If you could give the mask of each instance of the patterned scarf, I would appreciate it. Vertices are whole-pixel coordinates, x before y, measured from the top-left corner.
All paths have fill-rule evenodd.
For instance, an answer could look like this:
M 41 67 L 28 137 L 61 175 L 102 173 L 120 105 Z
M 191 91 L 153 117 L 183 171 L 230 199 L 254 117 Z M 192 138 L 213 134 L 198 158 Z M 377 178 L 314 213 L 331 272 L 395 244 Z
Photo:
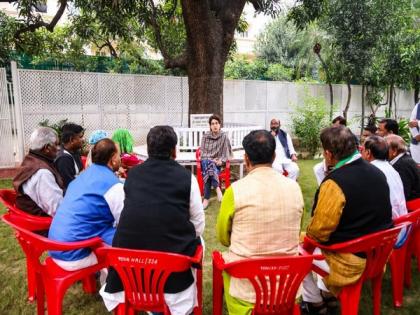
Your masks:
M 232 156 L 232 152 L 231 145 L 226 133 L 220 131 L 218 134 L 214 134 L 211 132 L 206 132 L 202 138 L 200 150 L 201 152 L 201 159 L 203 160 L 208 159 L 212 160 L 213 159 L 220 158 L 224 163 Z

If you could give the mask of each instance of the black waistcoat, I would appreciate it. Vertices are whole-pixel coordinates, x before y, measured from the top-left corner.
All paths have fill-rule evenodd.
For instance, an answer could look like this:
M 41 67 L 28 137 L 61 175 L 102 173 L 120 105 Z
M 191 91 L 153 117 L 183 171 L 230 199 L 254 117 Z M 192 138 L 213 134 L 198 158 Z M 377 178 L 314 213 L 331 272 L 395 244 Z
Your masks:
M 173 160 L 148 159 L 145 163 L 131 169 L 124 186 L 125 196 L 124 206 L 113 242 L 113 246 L 134 249 L 152 250 L 176 253 L 190 256 L 194 255 L 198 242 L 193 224 L 190 221 L 189 207 L 191 184 L 191 173 Z M 172 274 L 168 279 L 165 289 L 166 293 L 174 293 L 182 291 L 193 283 L 192 272 L 187 272 Z M 111 270 L 107 280 L 106 292 L 115 292 L 122 289 L 119 279 L 115 280 L 115 272 Z
M 386 178 L 382 171 L 364 160 L 360 158 L 335 170 L 328 175 L 324 180 L 333 180 L 340 188 L 344 194 L 346 202 L 338 225 L 335 231 L 331 234 L 327 244 L 333 244 L 343 242 L 371 233 L 392 227 L 392 208 L 390 202 L 390 193 Z M 318 198 L 319 188 L 315 196 L 314 207 L 316 207 Z

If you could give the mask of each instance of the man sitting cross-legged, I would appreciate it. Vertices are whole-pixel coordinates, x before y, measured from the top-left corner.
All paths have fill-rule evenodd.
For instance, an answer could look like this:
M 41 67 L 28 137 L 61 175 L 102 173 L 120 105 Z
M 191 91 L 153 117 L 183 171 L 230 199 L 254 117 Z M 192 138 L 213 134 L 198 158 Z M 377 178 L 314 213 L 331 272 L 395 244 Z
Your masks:
M 217 237 L 222 244 L 230 248 L 222 255 L 227 263 L 247 258 L 252 258 L 272 256 L 297 255 L 299 239 L 301 217 L 303 210 L 303 199 L 300 187 L 294 180 L 282 176 L 279 172 L 272 168 L 272 164 L 275 158 L 276 141 L 269 131 L 257 130 L 248 134 L 242 142 L 245 152 L 245 163 L 248 173 L 246 177 L 234 183 L 227 189 L 223 198 L 217 222 Z M 255 293 L 251 284 L 246 280 L 231 278 L 224 273 L 225 298 L 229 314 L 251 314 L 255 300 Z
M 151 129 L 147 136 L 147 148 L 149 158 L 142 164 L 134 167 L 130 170 L 124 187 L 126 198 L 112 246 L 132 249 L 151 250 L 193 256 L 200 242 L 200 237 L 204 230 L 204 213 L 198 184 L 196 178 L 187 170 L 175 161 L 176 153 L 177 136 L 172 127 L 168 126 L 156 126 Z M 165 286 L 165 301 L 170 310 L 171 314 L 190 315 L 196 303 L 196 288 L 192 271 L 187 271 L 170 275 Z M 106 285 L 100 291 L 108 310 L 115 308 L 118 304 L 124 302 L 124 294 L 122 284 L 115 270 L 110 269 Z
M 49 238 L 53 240 L 68 242 L 85 240 L 97 236 L 101 237 L 105 243 L 111 245 L 119 218 L 123 207 L 124 197 L 123 185 L 114 173 L 120 167 L 120 157 L 118 147 L 111 139 L 103 139 L 96 143 L 92 150 L 92 160 L 93 164 L 72 181 L 68 187 L 66 194 L 52 222 L 49 232 Z M 87 249 L 50 253 L 56 263 L 64 269 L 69 270 L 75 270 L 96 264 L 97 259 L 94 253 Z
M 313 212 L 313 216 L 307 228 L 307 236 L 322 244 L 329 245 L 344 242 L 378 231 L 392 227 L 392 209 L 390 201 L 390 191 L 384 174 L 378 168 L 363 160 L 358 152 L 355 137 L 348 128 L 341 126 L 327 128 L 322 131 L 320 136 L 326 165 L 334 167 L 322 182 L 315 196 Z M 337 295 L 342 287 L 352 284 L 358 281 L 364 270 L 366 262 L 365 258 L 350 253 L 340 254 L 322 251 L 326 259 L 329 275 L 322 279 L 318 277 L 317 283 L 311 273 L 305 277 L 303 284 L 303 314 L 327 314 L 327 306 L 333 306 L 330 302 L 331 294 Z M 323 295 L 326 300 L 327 305 L 324 302 Z M 315 253 L 319 252 L 318 248 Z
M 22 210 L 33 215 L 42 216 L 54 216 L 57 209 L 63 198 L 63 190 L 64 186 L 63 181 L 59 173 L 56 169 L 53 163 L 58 151 L 58 138 L 56 133 L 53 129 L 46 127 L 39 127 L 33 131 L 30 137 L 29 145 L 30 151 L 25 157 L 16 175 L 13 180 L 13 186 L 17 194 L 16 201 L 16 205 Z

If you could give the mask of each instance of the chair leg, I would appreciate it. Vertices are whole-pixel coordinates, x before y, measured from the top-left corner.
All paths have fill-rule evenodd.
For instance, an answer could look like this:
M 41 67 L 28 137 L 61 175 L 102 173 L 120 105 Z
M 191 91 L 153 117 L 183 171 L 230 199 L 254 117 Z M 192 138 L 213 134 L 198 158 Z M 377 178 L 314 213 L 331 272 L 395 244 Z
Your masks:
M 121 303 L 115 308 L 114 313 L 114 315 L 126 315 L 126 305 L 125 303 Z
M 87 293 L 92 294 L 96 293 L 96 281 L 95 274 L 93 274 L 87 277 L 82 280 L 83 286 L 84 291 Z
M 223 309 L 223 282 L 222 271 L 217 269 L 215 265 L 213 265 L 213 315 L 222 315 Z
M 46 285 L 45 290 L 46 288 L 47 302 L 47 309 L 48 315 L 62 315 L 62 304 L 64 296 L 65 290 L 59 286 L 50 285 Z
M 44 286 L 42 281 L 42 277 L 38 274 L 35 274 L 36 287 L 37 295 L 37 314 L 40 315 L 44 315 L 45 313 L 45 297 Z
M 27 269 L 27 275 L 28 295 L 28 299 L 30 302 L 34 302 L 36 298 L 36 285 L 37 287 L 36 273 L 34 269 L 32 263 L 31 265 L 28 259 L 26 259 Z
M 371 280 L 372 285 L 373 301 L 373 315 L 380 315 L 381 311 L 381 295 L 383 272 L 382 274 Z
M 405 244 L 402 248 L 398 249 L 394 249 L 393 253 L 391 254 L 389 262 L 391 271 L 391 277 L 393 297 L 394 307 L 398 308 L 402 307 L 403 301 L 404 272 L 405 266 L 406 246 Z
M 343 288 L 339 296 L 339 298 L 341 306 L 341 314 L 344 315 L 357 315 L 358 313 L 359 304 L 362 285 L 362 281 L 358 281 L 358 282 L 352 285 Z

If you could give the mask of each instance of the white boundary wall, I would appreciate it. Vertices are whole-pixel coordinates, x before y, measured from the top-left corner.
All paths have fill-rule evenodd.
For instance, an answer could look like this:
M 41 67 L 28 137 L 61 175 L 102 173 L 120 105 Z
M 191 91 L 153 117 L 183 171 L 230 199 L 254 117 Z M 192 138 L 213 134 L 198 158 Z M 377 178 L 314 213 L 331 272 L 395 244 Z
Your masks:
M 131 131 L 138 145 L 145 143 L 146 135 L 150 127 L 159 124 L 167 124 L 177 127 L 186 127 L 188 122 L 188 82 L 186 77 L 154 76 L 118 74 L 91 73 L 18 69 L 12 72 L 13 76 L 16 113 L 16 124 L 21 121 L 23 131 L 18 140 L 17 160 L 22 159 L 21 148 L 26 147 L 31 131 L 47 118 L 51 124 L 66 118 L 70 121 L 81 124 L 87 129 L 86 137 L 95 129 L 104 129 L 110 133 L 117 128 L 126 128 Z M 282 120 L 282 125 L 290 130 L 291 115 L 296 105 L 303 102 L 305 91 L 311 95 L 324 97 L 329 104 L 329 92 L 327 84 L 303 84 L 283 82 L 235 80 L 224 80 L 224 121 L 232 124 L 264 126 L 268 128 L 269 121 L 274 117 Z M 358 130 L 361 108 L 361 86 L 352 86 L 352 96 L 349 113 L 350 120 L 354 130 Z M 413 93 L 409 91 L 396 90 L 396 98 L 399 117 L 409 117 L 413 105 Z M 337 106 L 335 115 L 344 109 L 347 96 L 347 87 L 343 85 L 334 85 L 334 101 Z M 379 116 L 383 115 L 384 107 L 378 112 Z M 0 166 L 4 165 L 6 161 L 0 160 Z

